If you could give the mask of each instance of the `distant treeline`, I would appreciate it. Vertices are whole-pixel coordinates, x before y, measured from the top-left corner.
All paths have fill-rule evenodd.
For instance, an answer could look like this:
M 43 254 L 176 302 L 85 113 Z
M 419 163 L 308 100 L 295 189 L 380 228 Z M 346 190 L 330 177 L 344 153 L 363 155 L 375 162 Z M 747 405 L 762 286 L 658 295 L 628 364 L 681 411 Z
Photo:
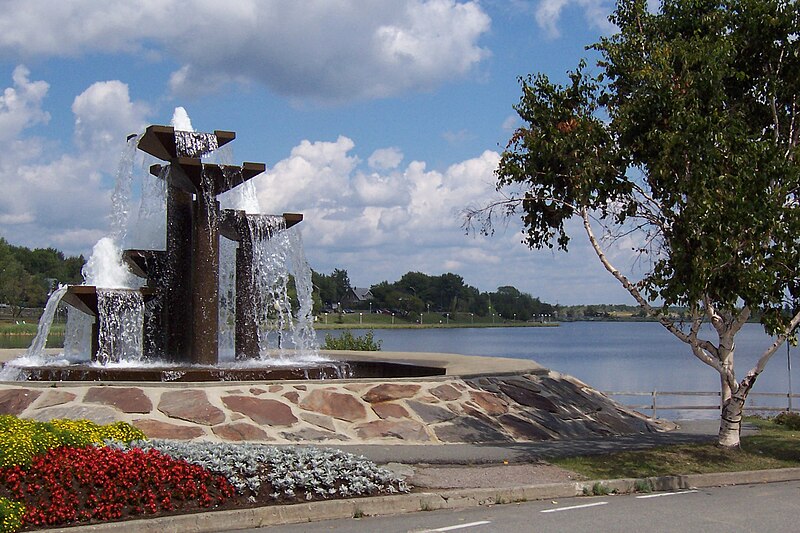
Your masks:
M 36 307 L 43 307 L 50 291 L 56 283 L 80 283 L 82 279 L 81 270 L 85 262 L 84 256 L 65 257 L 63 253 L 53 248 L 31 250 L 25 247 L 10 245 L 4 238 L 0 237 L 0 305 L 6 307 L 14 317 L 18 316 L 23 308 Z
M 381 310 L 406 315 L 426 312 L 449 313 L 471 313 L 480 317 L 495 315 L 501 319 L 526 321 L 539 316 L 554 314 L 554 306 L 519 290 L 512 286 L 503 286 L 492 292 L 482 292 L 466 283 L 460 275 L 449 273 L 433 276 L 418 272 L 408 272 L 395 282 L 382 281 L 369 287 L 372 299 L 362 298 L 357 289 L 351 286 L 346 269 L 336 269 L 329 275 L 313 272 L 312 278 L 315 292 L 315 306 L 318 311 L 326 309 L 335 310 L 340 308 Z
M 330 275 L 312 271 L 314 313 L 352 309 L 394 312 L 400 316 L 418 314 L 423 312 L 446 313 L 472 313 L 478 317 L 489 317 L 493 315 L 499 319 L 525 321 L 545 317 L 567 320 L 644 318 L 644 312 L 637 306 L 604 304 L 567 306 L 551 304 L 511 286 L 502 286 L 491 292 L 483 292 L 467 284 L 460 275 L 449 273 L 434 276 L 418 272 L 408 272 L 395 282 L 382 281 L 369 287 L 371 298 L 364 298 L 363 291 L 351 286 L 347 270 L 336 268 Z M 33 249 L 10 244 L 0 236 L 0 303 L 15 317 L 24 308 L 43 307 L 49 293 L 56 283 L 82 283 L 81 270 L 85 262 L 84 256 L 67 257 L 55 248 Z M 291 299 L 296 300 L 294 290 L 290 290 Z

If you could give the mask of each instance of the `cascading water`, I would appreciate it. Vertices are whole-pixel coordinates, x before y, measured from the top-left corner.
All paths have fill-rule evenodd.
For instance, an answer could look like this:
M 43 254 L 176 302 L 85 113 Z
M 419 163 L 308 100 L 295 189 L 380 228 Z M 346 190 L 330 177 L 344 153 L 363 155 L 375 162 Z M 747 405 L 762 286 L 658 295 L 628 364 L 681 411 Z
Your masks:
M 91 334 L 94 318 L 72 307 L 67 307 L 67 319 L 65 328 L 64 349 L 64 355 L 68 358 L 77 358 L 89 353 L 91 349 Z
M 236 253 L 236 243 L 221 236 L 220 241 L 220 264 L 219 287 L 219 316 L 218 320 L 219 334 L 218 340 L 220 358 L 234 359 L 235 344 L 236 292 L 236 271 L 235 267 Z
M 139 291 L 106 289 L 97 289 L 99 324 L 99 350 L 96 358 L 98 363 L 103 364 L 124 362 L 142 362 L 142 350 L 144 307 L 142 295 Z
M 247 218 L 253 244 L 253 283 L 255 287 L 253 307 L 257 309 L 259 349 L 262 359 L 275 352 L 282 358 L 290 356 L 305 359 L 312 359 L 319 356 L 319 350 L 312 324 L 311 272 L 305 258 L 298 232 L 294 228 L 286 229 L 283 217 L 263 216 L 251 216 Z M 292 304 L 289 292 L 292 277 L 299 309 L 295 315 L 292 311 Z
M 296 292 L 298 301 L 298 310 L 296 314 L 297 321 L 293 333 L 293 339 L 296 349 L 303 355 L 319 356 L 319 347 L 313 325 L 313 286 L 311 269 L 305 255 L 301 234 L 296 228 L 289 228 L 286 232 L 286 242 L 288 247 L 290 260 L 292 267 Z
M 112 195 L 112 237 L 118 242 L 122 242 L 126 237 L 130 223 L 130 212 L 129 208 L 131 202 L 133 174 L 132 170 L 137 151 L 137 143 L 140 136 L 136 135 L 129 138 L 121 155 L 116 177 L 115 189 Z
M 205 156 L 218 149 L 218 143 L 216 135 L 212 133 L 200 133 L 192 131 L 184 131 L 176 129 L 175 134 L 176 151 L 180 156 L 194 158 L 200 158 Z
M 59 286 L 50 296 L 47 302 L 42 316 L 39 322 L 37 330 L 37 334 L 27 352 L 27 356 L 37 356 L 41 355 L 46 343 L 53 319 L 63 296 L 67 290 L 67 286 Z

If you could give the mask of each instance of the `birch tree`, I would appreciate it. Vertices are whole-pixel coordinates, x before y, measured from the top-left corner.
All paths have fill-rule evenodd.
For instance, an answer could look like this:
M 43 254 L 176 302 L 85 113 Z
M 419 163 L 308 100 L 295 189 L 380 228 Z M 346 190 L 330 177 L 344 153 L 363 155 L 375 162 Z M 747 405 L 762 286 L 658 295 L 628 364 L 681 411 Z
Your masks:
M 555 84 L 542 74 L 521 78 L 522 96 L 515 108 L 525 125 L 515 131 L 503 154 L 496 173 L 499 198 L 481 207 L 467 209 L 465 224 L 490 234 L 495 217 L 521 216 L 525 244 L 535 249 L 550 248 L 569 249 L 568 220 L 576 216 L 600 263 L 633 297 L 646 313 L 655 317 L 701 361 L 719 373 L 721 386 L 720 446 L 738 447 L 743 407 L 759 375 L 784 341 L 794 341 L 800 317 L 800 99 L 799 9 L 797 2 L 786 0 L 664 0 L 658 13 L 649 13 L 646 0 L 620 0 L 610 18 L 619 31 L 590 47 L 600 58 L 591 73 L 583 61 L 564 84 Z M 774 342 L 764 347 L 754 367 L 737 377 L 734 361 L 736 335 L 751 317 L 757 317 Z M 634 259 L 645 265 L 642 277 L 625 274 L 606 254 L 608 244 L 623 238 L 636 243 Z M 665 312 L 671 305 L 687 308 L 686 321 L 676 321 Z M 713 333 L 705 339 L 704 324 L 711 323 Z

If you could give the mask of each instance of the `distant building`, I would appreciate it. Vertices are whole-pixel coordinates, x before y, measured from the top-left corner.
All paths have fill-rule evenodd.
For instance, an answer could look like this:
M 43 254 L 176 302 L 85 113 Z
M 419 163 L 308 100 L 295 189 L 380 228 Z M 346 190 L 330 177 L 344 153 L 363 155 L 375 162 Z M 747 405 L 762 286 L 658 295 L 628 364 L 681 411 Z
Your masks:
M 345 296 L 342 301 L 342 305 L 345 306 L 359 307 L 364 305 L 375 298 L 374 297 L 369 288 L 352 287 Z

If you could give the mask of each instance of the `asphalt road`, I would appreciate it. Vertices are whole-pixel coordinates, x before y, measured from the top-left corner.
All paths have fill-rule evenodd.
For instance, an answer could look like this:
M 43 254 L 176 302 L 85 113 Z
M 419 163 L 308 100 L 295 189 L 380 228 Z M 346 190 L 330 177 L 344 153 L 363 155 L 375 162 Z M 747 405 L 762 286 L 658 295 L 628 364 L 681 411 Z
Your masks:
M 369 533 L 445 532 L 450 531 L 469 533 L 507 532 L 511 531 L 545 533 L 550 532 L 669 532 L 681 531 L 687 533 L 712 532 L 779 532 L 800 531 L 797 511 L 800 498 L 800 481 L 710 488 L 688 491 L 612 496 L 571 498 L 562 500 L 516 503 L 451 511 L 437 511 L 380 517 L 328 521 L 245 530 L 249 532 L 288 533 L 344 532 Z

